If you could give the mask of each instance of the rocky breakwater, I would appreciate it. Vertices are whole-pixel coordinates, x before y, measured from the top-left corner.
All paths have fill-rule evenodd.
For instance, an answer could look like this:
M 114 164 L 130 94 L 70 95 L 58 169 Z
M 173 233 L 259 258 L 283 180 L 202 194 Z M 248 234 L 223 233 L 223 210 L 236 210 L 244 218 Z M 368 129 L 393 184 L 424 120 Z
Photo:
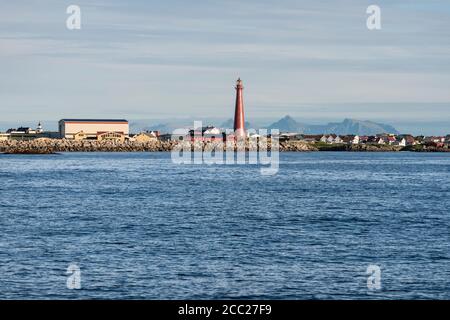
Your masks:
M 319 149 L 313 144 L 301 141 L 290 141 L 288 142 L 284 142 L 280 143 L 280 151 L 303 152 L 312 151 L 318 151 Z
M 188 146 L 192 151 L 199 150 L 210 151 L 222 146 L 224 151 L 229 150 L 225 143 L 217 142 L 193 142 L 161 141 L 140 142 L 124 141 L 126 142 L 109 141 L 83 140 L 50 139 L 43 138 L 27 141 L 20 141 L 14 140 L 0 141 L 0 152 L 11 154 L 49 154 L 63 152 L 165 152 L 172 151 L 177 144 L 179 149 Z M 279 151 L 318 151 L 312 144 L 296 141 L 298 142 L 284 142 L 279 144 Z M 266 147 L 260 147 L 256 141 L 248 141 L 245 143 L 233 143 L 231 147 L 234 151 L 239 150 L 251 151 L 266 150 L 271 150 L 271 143 L 269 139 Z
M 244 142 L 232 143 L 230 147 L 221 142 L 206 142 L 196 141 L 195 143 L 187 141 L 160 141 L 138 142 L 127 141 L 123 142 L 111 141 L 82 140 L 78 141 L 62 139 L 50 139 L 43 138 L 27 141 L 18 141 L 14 140 L 0 141 L 0 153 L 19 154 L 49 154 L 63 152 L 169 152 L 175 149 L 197 151 L 201 150 L 206 151 L 218 150 L 222 147 L 224 151 L 228 150 L 263 151 L 272 149 L 271 141 L 258 144 L 257 142 L 252 140 Z M 280 142 L 278 148 L 280 152 L 297 152 L 320 151 L 354 151 L 358 152 L 393 151 L 399 151 L 404 148 L 398 146 L 378 145 L 332 145 L 315 143 L 309 143 L 301 141 Z
M 267 141 L 262 140 L 258 141 L 254 140 L 249 140 L 245 142 L 241 141 L 229 144 L 220 142 L 205 142 L 197 141 L 193 143 L 188 141 L 184 141 L 177 144 L 176 150 L 182 150 L 201 151 L 199 150 L 208 151 L 219 150 L 228 151 L 226 150 L 252 152 L 259 151 L 263 152 L 272 151 L 272 142 L 269 138 Z M 288 152 L 290 151 L 297 152 L 318 151 L 318 149 L 311 144 L 300 141 L 292 141 L 290 142 L 286 142 L 278 143 L 278 145 L 273 147 L 281 152 Z
M 140 152 L 151 151 L 155 152 L 160 151 L 170 151 L 176 143 L 172 142 L 151 141 L 149 142 L 128 142 L 86 140 L 78 141 L 62 139 L 35 139 L 37 140 L 23 141 L 18 141 L 12 140 L 4 141 L 0 141 L 0 152 L 12 154 L 49 154 L 61 152 Z

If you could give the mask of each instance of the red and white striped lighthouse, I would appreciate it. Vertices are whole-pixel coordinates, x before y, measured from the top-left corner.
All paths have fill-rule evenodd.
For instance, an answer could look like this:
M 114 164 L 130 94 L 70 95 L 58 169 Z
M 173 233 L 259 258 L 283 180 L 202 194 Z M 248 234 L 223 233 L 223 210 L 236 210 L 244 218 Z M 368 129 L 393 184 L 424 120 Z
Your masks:
M 243 100 L 243 83 L 241 79 L 239 78 L 236 83 L 236 102 L 235 107 L 234 128 L 235 136 L 239 138 L 242 138 L 246 136 L 245 129 L 244 107 Z

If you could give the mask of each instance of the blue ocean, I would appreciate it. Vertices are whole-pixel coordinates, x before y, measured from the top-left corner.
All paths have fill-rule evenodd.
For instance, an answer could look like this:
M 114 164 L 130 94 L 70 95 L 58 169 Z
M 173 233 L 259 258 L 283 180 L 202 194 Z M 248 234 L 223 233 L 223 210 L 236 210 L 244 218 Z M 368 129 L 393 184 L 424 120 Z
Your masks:
M 281 153 L 278 175 L 262 176 L 258 165 L 182 165 L 172 163 L 170 153 L 65 153 L 57 155 L 0 155 L 0 298 L 5 299 L 450 299 L 450 153 L 378 153 L 317 152 L 313 153 Z M 380 289 L 368 288 L 368 265 L 378 265 L 381 271 Z M 67 284 L 69 264 L 79 267 L 80 289 L 70 289 Z

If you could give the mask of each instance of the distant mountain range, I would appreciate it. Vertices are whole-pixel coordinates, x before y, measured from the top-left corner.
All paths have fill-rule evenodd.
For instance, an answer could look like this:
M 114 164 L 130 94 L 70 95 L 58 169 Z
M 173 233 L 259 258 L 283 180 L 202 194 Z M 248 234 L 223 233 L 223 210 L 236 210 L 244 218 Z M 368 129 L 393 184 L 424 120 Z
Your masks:
M 364 121 L 352 119 L 346 119 L 341 122 L 333 122 L 323 125 L 314 125 L 302 123 L 288 115 L 268 126 L 266 125 L 252 126 L 252 124 L 248 122 L 245 123 L 246 127 L 256 129 L 261 128 L 278 129 L 282 132 L 297 132 L 307 134 L 329 134 L 334 133 L 340 135 L 354 134 L 355 135 L 373 135 L 381 133 L 390 133 L 397 134 L 399 133 L 395 128 L 390 125 L 378 123 L 370 121 Z M 169 122 L 152 125 L 140 126 L 139 129 L 156 130 L 163 132 L 173 132 L 173 129 L 185 127 L 192 127 L 193 123 L 189 120 L 174 120 Z M 218 127 L 222 129 L 233 128 L 233 119 L 228 119 L 220 124 Z M 203 125 L 218 125 L 213 122 L 204 122 Z M 136 123 L 130 123 L 133 132 L 133 127 L 137 128 Z M 216 123 L 220 121 L 215 120 Z
M 288 115 L 269 125 L 271 119 L 262 120 L 254 119 L 251 123 L 245 122 L 246 128 L 260 129 L 258 128 L 278 129 L 282 132 L 296 132 L 308 134 L 326 134 L 333 133 L 341 135 L 351 134 L 360 135 L 374 135 L 380 133 L 391 133 L 398 134 L 398 132 L 393 126 L 376 122 L 351 119 L 346 119 L 341 122 L 332 122 L 322 125 L 313 125 L 300 122 Z M 163 133 L 171 133 L 178 128 L 191 128 L 194 123 L 193 119 L 187 118 L 185 119 L 135 120 L 130 120 L 130 132 L 137 133 L 146 130 L 158 130 Z M 225 121 L 221 118 L 211 118 L 202 120 L 204 126 L 211 125 L 215 125 L 222 129 L 233 129 L 233 119 L 229 119 Z M 0 131 L 21 126 L 25 126 L 36 127 L 37 122 L 8 122 L 0 121 Z M 44 130 L 58 130 L 57 121 L 43 121 Z
M 358 135 L 375 135 L 381 133 L 387 133 L 400 134 L 393 126 L 385 124 L 377 123 L 370 121 L 364 121 L 352 119 L 346 119 L 341 122 L 333 122 L 323 125 L 311 125 L 298 122 L 290 116 L 286 116 L 270 125 L 268 129 L 278 129 L 282 132 L 298 132 L 308 134 L 330 134 L 332 133 L 340 135 L 347 135 L 351 134 Z
M 159 131 L 165 133 L 172 133 L 175 129 L 184 128 L 192 128 L 194 124 L 194 119 L 175 119 L 168 121 L 158 121 L 153 124 L 149 121 L 138 120 L 130 121 L 130 128 L 132 132 L 138 132 L 142 131 L 149 130 Z M 217 126 L 222 129 L 233 129 L 234 125 L 234 121 L 231 118 L 225 121 L 217 119 L 202 120 L 203 126 L 215 125 L 216 127 L 218 123 L 221 123 Z M 253 128 L 252 124 L 246 121 L 245 124 L 246 128 Z
M 297 122 L 296 120 L 291 117 L 287 115 L 283 118 L 271 124 L 268 128 L 269 129 L 277 129 L 281 131 L 279 132 L 295 132 L 306 133 L 308 125 Z

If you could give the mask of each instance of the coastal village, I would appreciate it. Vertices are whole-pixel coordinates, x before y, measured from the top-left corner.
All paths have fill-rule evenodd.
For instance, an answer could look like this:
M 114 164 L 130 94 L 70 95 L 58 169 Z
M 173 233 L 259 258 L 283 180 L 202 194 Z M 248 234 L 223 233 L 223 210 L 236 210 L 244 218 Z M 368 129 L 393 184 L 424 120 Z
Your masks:
M 57 151 L 97 151 L 96 146 L 104 146 L 98 151 L 170 151 L 174 144 L 181 140 L 186 141 L 208 143 L 226 140 L 225 129 L 212 126 L 192 129 L 186 129 L 186 134 L 182 137 L 168 133 L 162 133 L 158 131 L 145 131 L 137 133 L 130 133 L 128 120 L 121 119 L 62 119 L 59 123 L 59 131 L 46 131 L 40 122 L 35 128 L 26 127 L 12 128 L 0 134 L 0 152 L 7 152 L 10 146 L 25 145 L 30 146 L 34 145 L 41 146 L 51 143 L 55 146 L 80 146 L 74 149 L 57 148 Z M 450 134 L 445 136 L 415 136 L 408 134 L 398 134 L 382 133 L 370 136 L 325 134 L 315 135 L 309 135 L 296 132 L 282 132 L 277 135 L 281 151 L 433 151 L 450 151 Z M 246 132 L 245 140 L 259 139 L 259 134 Z M 84 150 L 86 145 L 90 146 L 90 150 Z M 273 137 L 269 130 L 269 139 Z
M 162 133 L 157 130 L 131 133 L 129 123 L 126 119 L 61 119 L 58 124 L 58 131 L 46 131 L 40 121 L 35 128 L 26 127 L 12 128 L 0 133 L 0 152 L 15 153 L 43 153 L 71 151 L 168 151 L 172 150 L 173 146 L 181 141 L 192 143 L 201 143 L 205 146 L 214 142 L 229 141 L 230 137 L 244 142 L 248 145 L 261 138 L 256 130 L 245 129 L 245 121 L 243 95 L 243 81 L 239 78 L 236 83 L 236 98 L 234 122 L 233 130 L 211 126 L 184 129 L 183 134 Z M 276 138 L 269 130 L 267 138 L 270 142 L 275 139 L 279 141 L 280 151 L 433 151 L 450 152 L 450 134 L 443 136 L 415 136 L 408 134 L 381 133 L 373 135 L 338 135 L 331 132 L 313 135 L 299 132 L 278 132 Z

